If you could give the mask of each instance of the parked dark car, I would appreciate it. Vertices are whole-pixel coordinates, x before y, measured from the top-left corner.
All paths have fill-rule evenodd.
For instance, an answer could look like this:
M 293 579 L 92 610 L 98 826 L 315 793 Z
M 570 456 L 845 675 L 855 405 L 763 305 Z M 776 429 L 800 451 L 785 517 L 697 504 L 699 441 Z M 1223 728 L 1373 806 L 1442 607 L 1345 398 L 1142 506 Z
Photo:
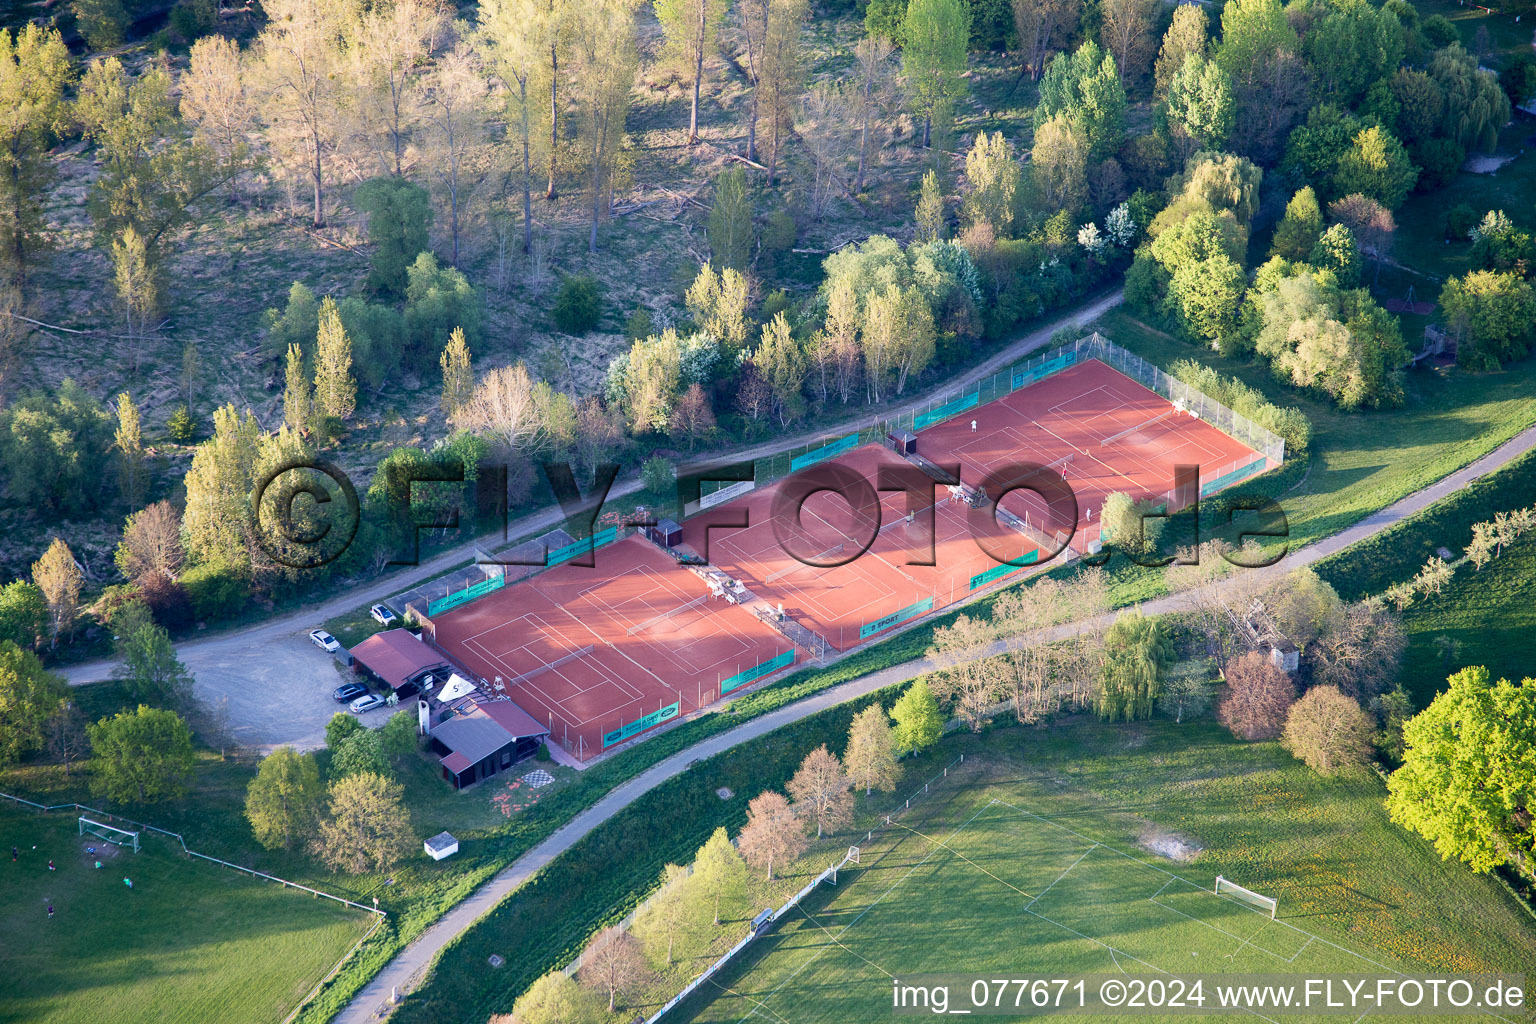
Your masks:
M 367 686 L 358 682 L 345 683 L 333 691 L 333 698 L 339 703 L 348 703 L 354 699 L 369 693 Z

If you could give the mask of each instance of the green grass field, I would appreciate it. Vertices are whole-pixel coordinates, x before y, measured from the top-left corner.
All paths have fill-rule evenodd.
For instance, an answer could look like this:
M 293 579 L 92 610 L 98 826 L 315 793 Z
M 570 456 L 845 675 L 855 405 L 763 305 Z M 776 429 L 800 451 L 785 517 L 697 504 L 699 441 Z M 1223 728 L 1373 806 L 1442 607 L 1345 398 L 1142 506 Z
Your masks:
M 890 1019 L 892 976 L 906 981 L 940 975 L 1049 978 L 1106 973 L 1388 973 L 1421 970 L 1530 972 L 1536 962 L 1532 921 L 1496 885 L 1440 861 L 1431 849 L 1385 821 L 1378 779 L 1320 780 L 1271 744 L 1237 745 L 1205 726 L 1112 728 L 1093 723 L 1046 733 L 1009 729 L 977 741 L 976 768 L 935 792 L 864 849 L 860 868 L 813 896 L 681 1010 L 678 1019 L 723 1024 L 748 1020 L 839 1024 Z M 1280 899 L 1278 919 L 1210 890 L 1218 872 Z M 1182 863 L 1152 852 L 1175 843 L 1200 852 Z
M 1409 606 L 1402 618 L 1410 643 L 1404 659 L 1403 680 L 1418 706 L 1422 707 L 1444 686 L 1446 674 L 1470 665 L 1484 665 L 1495 678 L 1505 677 L 1516 680 L 1536 674 L 1529 656 L 1529 638 L 1536 634 L 1536 540 L 1528 538 L 1507 549 L 1501 557 L 1477 571 L 1469 563 L 1459 567 L 1451 585 L 1442 593 Z
M 371 915 L 180 855 L 163 837 L 144 837 L 138 854 L 77 834 L 76 816 L 61 811 L 45 815 L 10 805 L 0 807 L 0 895 L 0 1023 L 63 1024 L 154 1022 L 158 1024 L 262 1024 L 280 1021 L 371 925 Z M 20 847 L 20 860 L 11 862 L 10 847 Z M 87 844 L 105 852 L 90 856 Z

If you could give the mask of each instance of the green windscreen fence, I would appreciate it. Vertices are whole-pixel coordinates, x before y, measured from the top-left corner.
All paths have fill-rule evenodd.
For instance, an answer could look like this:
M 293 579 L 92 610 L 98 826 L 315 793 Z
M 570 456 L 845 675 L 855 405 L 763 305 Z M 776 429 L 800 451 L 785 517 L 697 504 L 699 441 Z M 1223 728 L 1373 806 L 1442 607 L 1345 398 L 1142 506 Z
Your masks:
M 720 685 L 720 695 L 723 696 L 737 688 L 755 681 L 793 664 L 795 659 L 795 649 L 790 649 L 769 660 L 723 680 Z
M 500 589 L 506 584 L 504 575 L 490 577 L 479 583 L 430 602 L 427 613 L 429 618 L 453 609 Z
M 933 608 L 934 601 L 933 597 L 929 597 L 883 617 L 865 624 L 860 628 L 860 639 L 866 638 L 929 611 Z
M 602 746 L 605 748 L 624 741 L 650 728 L 676 717 L 680 711 L 680 702 L 674 703 L 633 721 L 619 728 L 604 734 L 602 738 Z
M 1026 554 L 1018 565 L 1006 563 L 1000 564 L 970 578 L 968 589 L 973 590 L 986 585 L 1036 563 L 1041 553 L 1036 549 Z
M 974 407 L 979 404 L 980 394 L 979 390 L 945 403 L 937 407 L 921 413 L 914 414 L 914 430 L 920 430 L 949 418 L 961 412 Z

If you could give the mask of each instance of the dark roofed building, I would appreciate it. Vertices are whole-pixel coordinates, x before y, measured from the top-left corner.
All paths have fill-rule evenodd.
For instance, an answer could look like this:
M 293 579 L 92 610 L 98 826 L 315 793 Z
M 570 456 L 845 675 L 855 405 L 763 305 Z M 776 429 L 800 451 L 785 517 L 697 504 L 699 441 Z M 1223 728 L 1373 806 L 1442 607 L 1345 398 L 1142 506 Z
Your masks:
M 450 668 L 444 656 L 405 628 L 380 632 L 364 640 L 351 650 L 356 670 L 364 672 L 392 688 L 401 698 L 420 693 L 422 676 L 432 674 L 441 679 L 448 676 Z
M 535 754 L 549 732 L 509 700 L 494 700 L 481 703 L 468 703 L 430 731 L 429 739 L 433 751 L 440 755 L 444 777 L 459 789 L 495 774 Z

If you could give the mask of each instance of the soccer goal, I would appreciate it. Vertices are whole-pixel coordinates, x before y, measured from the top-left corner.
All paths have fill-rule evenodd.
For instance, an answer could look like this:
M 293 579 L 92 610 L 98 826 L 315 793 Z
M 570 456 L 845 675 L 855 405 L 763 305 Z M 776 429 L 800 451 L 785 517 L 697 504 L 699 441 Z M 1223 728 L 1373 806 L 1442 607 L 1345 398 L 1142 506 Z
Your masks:
M 1218 875 L 1215 882 L 1214 892 L 1218 895 L 1229 894 L 1262 910 L 1267 911 L 1271 919 L 1275 919 L 1278 905 L 1277 899 L 1263 895 L 1237 884 Z
M 81 815 L 78 819 L 79 835 L 89 834 L 106 842 L 131 849 L 136 853 L 140 851 L 139 832 L 120 828 L 85 817 Z

